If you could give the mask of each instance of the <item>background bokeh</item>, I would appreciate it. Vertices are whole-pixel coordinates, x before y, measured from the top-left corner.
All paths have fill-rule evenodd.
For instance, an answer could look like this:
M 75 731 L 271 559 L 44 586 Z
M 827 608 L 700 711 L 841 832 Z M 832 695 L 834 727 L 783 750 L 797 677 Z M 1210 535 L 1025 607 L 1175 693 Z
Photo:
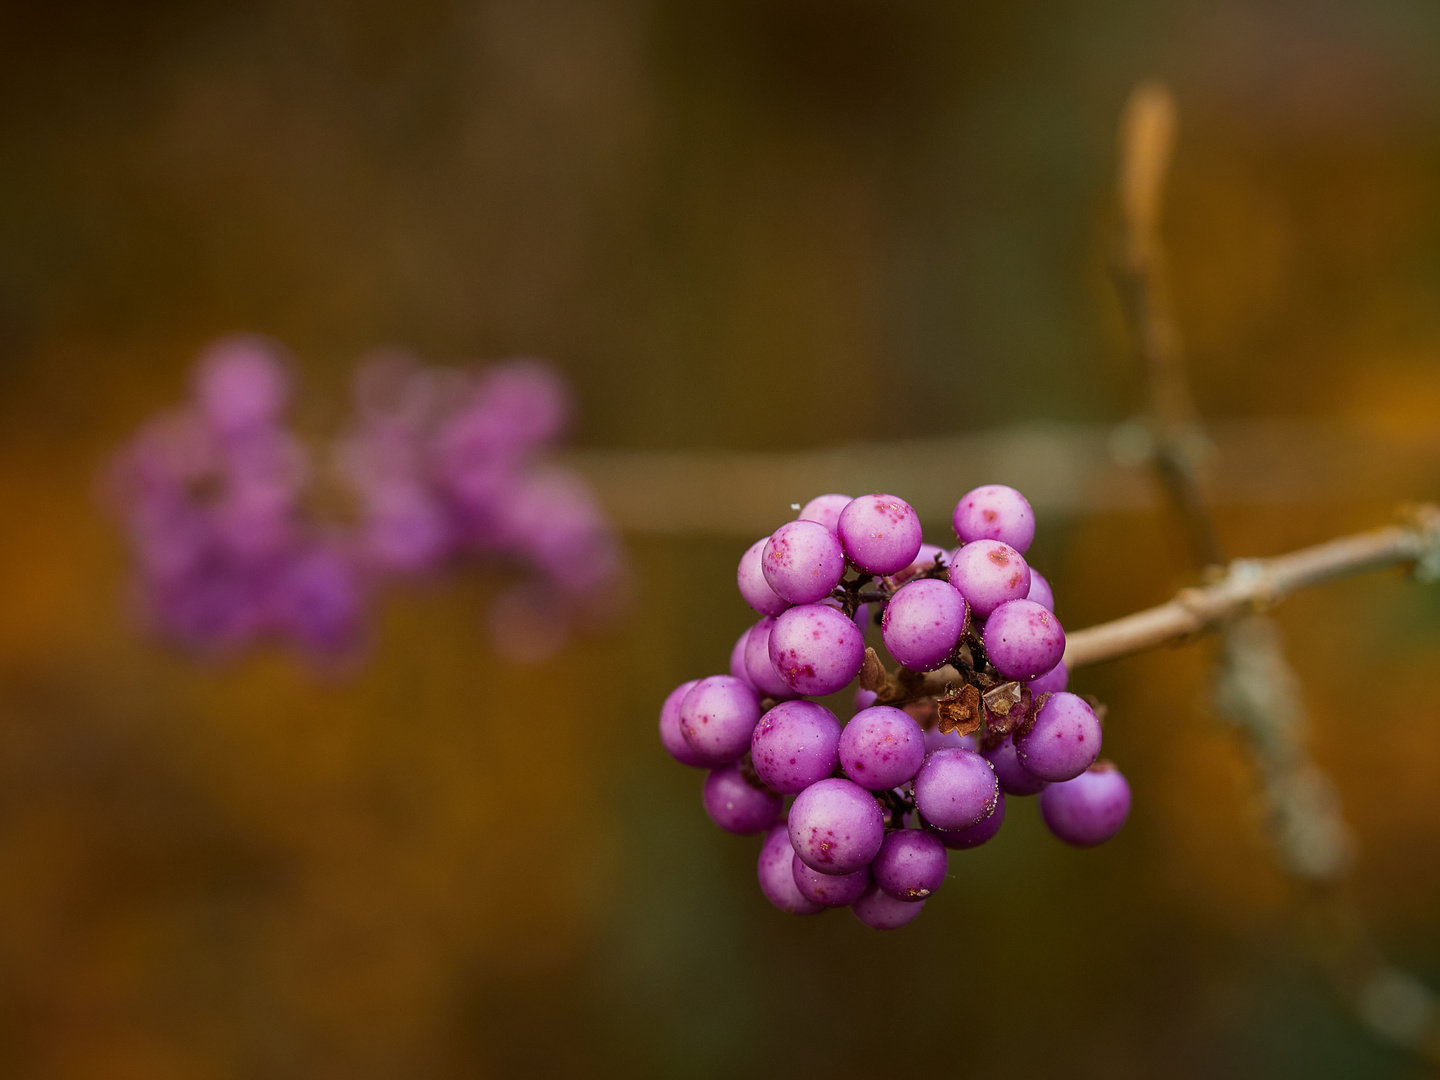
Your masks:
M 145 2 L 0 6 L 0 1003 L 0 1075 L 35 1078 L 885 1075 L 1417 1077 L 1419 1066 L 1370 1039 L 1296 956 L 1295 899 L 1264 841 L 1247 757 L 1208 706 L 1206 645 L 1086 670 L 1074 685 L 1108 700 L 1107 751 L 1131 776 L 1136 810 L 1119 838 L 1092 853 L 1061 848 L 1020 799 L 995 844 L 952 859 L 952 878 L 911 928 L 878 935 L 843 914 L 798 921 L 770 909 L 753 882 L 754 841 L 721 834 L 702 815 L 698 775 L 669 761 L 654 736 L 658 702 L 679 681 L 720 670 L 749 615 L 732 588 L 737 536 L 633 537 L 636 599 L 621 624 L 533 670 L 500 661 L 480 629 L 483 576 L 392 597 L 357 676 L 327 680 L 280 653 L 204 667 L 140 636 L 127 614 L 125 551 L 94 495 L 103 457 L 150 414 L 177 401 L 198 348 L 236 329 L 273 334 L 300 356 L 305 429 L 319 438 L 340 422 L 349 367 L 374 345 L 403 344 L 438 362 L 543 354 L 576 383 L 581 446 L 654 450 L 797 449 L 984 429 L 1037 419 L 1120 422 L 1143 400 L 1106 273 L 1116 115 L 1135 80 L 1157 74 L 1173 85 L 1183 116 L 1165 229 L 1198 404 L 1206 417 L 1289 416 L 1426 437 L 1440 419 L 1440 9 L 1420 0 L 965 5 L 875 0 L 529 0 L 507 3 Z M 1278 610 L 1315 722 L 1314 753 L 1335 779 L 1361 846 L 1353 890 L 1389 955 L 1440 988 L 1440 595 L 1388 573 L 1312 591 Z M 1159 513 L 1135 511 L 1045 520 L 1033 552 L 1075 628 L 1158 601 L 1189 579 L 1181 537 Z M 1391 496 L 1219 509 L 1229 551 L 1270 554 L 1390 518 Z M 1408 494 L 1440 497 L 1436 472 Z

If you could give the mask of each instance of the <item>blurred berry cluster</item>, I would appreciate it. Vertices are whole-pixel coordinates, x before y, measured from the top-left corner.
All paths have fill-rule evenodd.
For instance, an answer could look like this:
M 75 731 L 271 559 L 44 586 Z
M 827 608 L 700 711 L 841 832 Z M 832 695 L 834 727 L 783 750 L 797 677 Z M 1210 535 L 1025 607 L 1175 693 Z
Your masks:
M 1130 790 L 1121 772 L 1099 758 L 1102 725 L 1091 702 L 1066 691 L 1065 640 L 1049 584 L 1024 558 L 1035 532 L 1033 510 L 1018 490 L 991 484 L 963 495 L 951 519 L 961 546 L 949 550 L 924 543 L 918 518 L 908 503 L 890 494 L 820 496 L 742 555 L 736 578 L 742 598 L 763 617 L 739 637 L 731 653 L 730 672 L 684 683 L 663 702 L 659 723 L 661 742 L 678 762 L 709 770 L 702 792 L 706 811 L 719 827 L 738 834 L 766 834 L 757 866 L 761 889 L 773 905 L 797 915 L 848 905 L 864 924 L 885 930 L 909 923 L 947 877 L 949 851 L 977 847 L 996 835 L 1005 817 L 1005 797 L 1039 795 L 1042 817 L 1057 838 L 1083 847 L 1101 843 L 1118 831 L 1130 810 Z M 858 679 L 852 718 L 843 726 L 830 708 L 809 698 L 841 692 Z M 891 671 L 864 638 L 873 618 L 882 645 L 899 667 Z
M 363 641 L 366 615 L 377 590 L 396 580 L 434 574 L 478 555 L 500 573 L 488 619 L 498 648 L 516 660 L 537 661 L 560 647 L 575 628 L 593 623 L 613 606 L 625 570 L 619 539 L 583 480 L 545 457 L 565 430 L 571 406 L 561 377 L 539 361 L 515 361 L 471 372 L 428 368 L 399 353 L 363 361 L 354 379 L 354 416 L 328 453 L 307 447 L 290 429 L 291 365 L 280 347 L 261 337 L 235 337 L 215 343 L 200 356 L 188 404 L 151 420 L 114 458 L 106 477 L 109 498 L 125 525 L 137 562 L 138 599 L 148 621 L 168 638 L 202 652 L 223 654 L 266 639 L 292 644 L 319 660 L 351 659 Z

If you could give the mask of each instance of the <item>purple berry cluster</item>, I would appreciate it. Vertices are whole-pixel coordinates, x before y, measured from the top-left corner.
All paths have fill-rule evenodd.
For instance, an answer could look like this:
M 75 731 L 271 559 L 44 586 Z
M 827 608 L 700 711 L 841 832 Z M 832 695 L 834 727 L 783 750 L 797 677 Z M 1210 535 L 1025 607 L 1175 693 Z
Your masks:
M 924 543 L 916 512 L 903 500 L 890 494 L 818 496 L 791 521 L 745 550 L 736 573 L 740 596 L 762 616 L 734 644 L 728 673 L 683 683 L 663 702 L 658 725 L 663 746 L 681 764 L 710 770 L 703 788 L 704 809 L 719 827 L 739 835 L 765 834 L 757 868 L 761 890 L 776 907 L 797 915 L 848 905 L 865 925 L 887 930 L 911 922 L 947 876 L 949 851 L 976 847 L 994 837 L 1004 820 L 1006 796 L 1039 795 L 1042 818 L 1059 839 L 1082 847 L 1099 844 L 1118 832 L 1130 810 L 1130 791 L 1123 774 L 1099 758 L 1102 724 L 1091 702 L 1066 690 L 1065 641 L 1048 583 L 1024 558 L 1034 536 L 1034 513 L 1025 497 L 1010 487 L 990 484 L 967 493 L 954 508 L 953 525 L 961 546 L 949 550 Z M 815 698 L 839 692 L 857 681 L 854 715 L 845 723 Z M 897 669 L 889 669 L 865 637 L 872 621 Z
M 432 573 L 476 555 L 522 571 L 498 592 L 489 616 L 497 645 L 519 659 L 535 659 L 563 643 L 570 629 L 604 610 L 624 572 L 618 538 L 580 478 L 543 458 L 565 428 L 570 406 L 564 384 L 548 367 L 533 361 L 512 362 L 472 373 L 431 369 L 400 356 L 383 356 L 361 365 L 355 380 L 355 415 L 328 455 L 316 454 L 289 427 L 290 365 L 280 347 L 261 337 L 237 337 L 216 342 L 198 360 L 189 403 L 150 422 L 114 457 L 108 476 L 111 500 L 124 523 L 137 563 L 138 598 L 149 621 L 170 639 L 206 653 L 229 652 L 268 638 L 300 646 L 307 654 L 332 661 L 355 655 L 371 600 L 379 588 L 398 579 Z M 320 506 L 335 506 L 341 512 L 323 516 Z

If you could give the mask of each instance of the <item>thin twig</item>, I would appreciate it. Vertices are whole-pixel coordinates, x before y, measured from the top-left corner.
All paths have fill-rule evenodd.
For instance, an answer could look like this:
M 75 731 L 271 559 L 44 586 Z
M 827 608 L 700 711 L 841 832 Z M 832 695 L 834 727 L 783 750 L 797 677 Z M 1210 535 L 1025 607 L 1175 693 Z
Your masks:
M 1071 668 L 1107 661 L 1219 629 L 1230 619 L 1268 608 L 1298 589 L 1391 566 L 1434 561 L 1440 542 L 1440 508 L 1428 504 L 1410 510 L 1413 525 L 1387 527 L 1345 537 L 1272 558 L 1235 560 L 1224 574 L 1206 586 L 1182 590 L 1172 601 L 1116 620 L 1076 631 L 1068 637 L 1064 661 Z

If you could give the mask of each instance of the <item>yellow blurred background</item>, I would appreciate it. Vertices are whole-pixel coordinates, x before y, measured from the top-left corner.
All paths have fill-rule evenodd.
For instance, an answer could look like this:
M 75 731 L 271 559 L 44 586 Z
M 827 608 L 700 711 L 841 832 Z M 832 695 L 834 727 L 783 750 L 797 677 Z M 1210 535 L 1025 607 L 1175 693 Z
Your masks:
M 202 666 L 143 636 L 128 615 L 126 552 L 94 493 L 103 459 L 149 415 L 178 401 L 199 348 L 234 330 L 273 334 L 300 357 L 304 431 L 321 440 L 342 420 L 349 368 L 375 345 L 407 345 L 437 363 L 542 354 L 576 384 L 581 447 L 653 451 L 798 450 L 980 431 L 1040 420 L 1111 424 L 1135 414 L 1144 396 L 1106 273 L 1116 119 L 1131 85 L 1156 74 L 1174 86 L 1182 122 L 1164 229 L 1197 400 L 1206 419 L 1293 418 L 1434 443 L 1440 397 L 1440 10 L 1419 0 L 970 5 L 869 0 L 528 0 L 513 3 L 145 2 L 0 8 L 0 1048 L 0 1075 L 30 1078 L 685 1076 L 869 1077 L 894 1074 L 1135 1077 L 1424 1076 L 1407 1057 L 1374 1042 L 1327 994 L 1291 948 L 1295 900 L 1264 839 L 1248 758 L 1208 705 L 1209 645 L 1166 651 L 1082 672 L 1071 685 L 1108 701 L 1106 751 L 1131 777 L 1136 805 L 1125 831 L 1097 851 L 1062 850 L 1021 799 L 994 844 L 953 858 L 951 880 L 908 930 L 877 935 L 842 913 L 796 921 L 769 908 L 754 883 L 755 841 L 719 833 L 700 810 L 698 775 L 669 761 L 654 735 L 658 703 L 677 682 L 720 670 L 750 615 L 732 588 L 744 537 L 634 535 L 635 602 L 618 625 L 532 670 L 501 661 L 482 632 L 483 575 L 390 597 L 358 674 L 327 680 L 278 652 Z M 1277 612 L 1315 720 L 1314 753 L 1336 782 L 1361 849 L 1353 890 L 1390 956 L 1440 989 L 1440 595 L 1388 573 L 1312 591 Z M 1084 511 L 1043 521 L 1032 559 L 1055 583 L 1060 618 L 1077 628 L 1157 602 L 1190 579 L 1180 535 L 1157 509 Z M 1398 492 L 1380 464 L 1373 492 L 1219 507 L 1227 550 L 1268 555 L 1390 519 Z M 1404 497 L 1440 498 L 1440 470 L 1409 468 Z

